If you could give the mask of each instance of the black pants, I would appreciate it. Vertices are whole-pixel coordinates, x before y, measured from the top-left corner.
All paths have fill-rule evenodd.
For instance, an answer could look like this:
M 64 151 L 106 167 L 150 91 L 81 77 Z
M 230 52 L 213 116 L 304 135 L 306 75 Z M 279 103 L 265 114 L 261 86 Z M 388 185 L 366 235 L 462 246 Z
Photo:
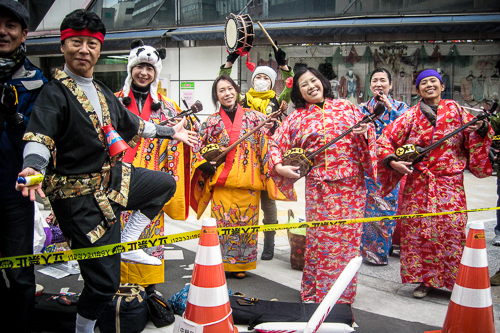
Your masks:
M 101 238 L 92 244 L 87 237 L 87 233 L 98 225 L 104 218 L 93 195 L 88 195 L 74 198 L 54 200 L 52 206 L 54 213 L 60 224 L 62 232 L 70 241 L 72 249 L 101 246 L 120 242 L 120 225 L 119 221 L 112 225 Z M 82 276 L 84 280 L 84 287 L 77 305 L 77 313 L 86 318 L 93 320 L 97 319 L 105 305 L 111 300 L 118 289 L 120 282 L 120 254 L 116 255 L 79 261 Z M 111 201 L 111 205 L 118 221 L 122 210 L 139 210 L 150 219 L 154 218 L 175 193 L 176 184 L 172 176 L 167 173 L 139 168 L 132 168 L 128 201 L 126 208 Z
M 17 332 L 31 332 L 31 318 L 33 317 L 35 298 L 35 281 L 34 266 L 29 267 L 0 270 L 0 323 L 11 323 Z M 34 222 L 34 203 L 30 201 L 23 201 L 16 203 L 0 203 L 0 250 L 2 257 L 6 257 L 33 254 Z
M 267 191 L 261 191 L 261 208 L 264 214 L 263 220 L 263 224 L 265 225 L 278 223 L 277 216 L 277 210 L 276 201 L 271 199 Z

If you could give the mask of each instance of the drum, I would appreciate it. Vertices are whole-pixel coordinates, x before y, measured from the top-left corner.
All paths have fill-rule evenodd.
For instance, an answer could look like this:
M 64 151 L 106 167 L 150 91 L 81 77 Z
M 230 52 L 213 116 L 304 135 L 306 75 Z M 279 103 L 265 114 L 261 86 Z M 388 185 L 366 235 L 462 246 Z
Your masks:
M 253 22 L 248 14 L 242 15 L 234 15 L 232 12 L 226 20 L 224 35 L 225 43 L 227 49 L 229 53 L 236 52 L 241 54 L 249 52 L 252 47 L 254 37 Z

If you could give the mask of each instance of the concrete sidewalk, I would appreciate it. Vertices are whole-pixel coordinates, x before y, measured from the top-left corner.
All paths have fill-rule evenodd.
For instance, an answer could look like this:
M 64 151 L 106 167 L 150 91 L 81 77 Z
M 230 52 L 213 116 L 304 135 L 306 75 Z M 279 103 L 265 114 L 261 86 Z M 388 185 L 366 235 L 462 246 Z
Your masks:
M 357 296 L 353 306 L 353 310 L 358 327 L 355 332 L 409 332 L 421 332 L 442 327 L 445 317 L 451 292 L 444 290 L 433 291 L 425 299 L 414 299 L 412 293 L 415 285 L 402 285 L 399 273 L 399 256 L 390 256 L 390 263 L 386 266 L 375 266 L 364 263 L 359 270 Z M 300 286 L 302 271 L 292 270 L 289 262 L 290 250 L 286 231 L 278 231 L 276 239 L 275 259 L 271 261 L 258 260 L 257 269 L 249 272 L 248 277 L 242 280 L 233 279 L 228 275 L 227 279 L 228 287 L 234 291 L 241 291 L 252 297 L 264 299 L 277 298 L 281 301 L 300 302 Z M 165 283 L 157 286 L 167 299 L 191 280 L 189 266 L 193 263 L 198 241 L 194 240 L 176 243 L 172 252 L 182 250 L 182 259 L 165 260 Z M 467 197 L 468 209 L 496 207 L 496 177 L 478 179 L 467 172 L 465 176 L 465 186 Z M 484 221 L 490 274 L 491 276 L 500 268 L 500 247 L 491 246 L 496 218 L 495 210 L 469 214 L 469 221 Z M 304 179 L 297 181 L 296 189 L 298 196 L 298 202 L 277 202 L 279 219 L 279 223 L 286 223 L 287 209 L 293 209 L 296 218 L 305 217 L 304 190 Z M 58 293 L 61 287 L 70 286 L 70 291 L 79 292 L 83 286 L 83 282 L 78 280 L 73 276 L 57 280 L 37 273 L 37 282 L 43 284 L 47 293 Z M 174 234 L 201 228 L 201 221 L 192 216 L 186 221 L 166 221 L 165 228 L 166 234 Z M 500 332 L 500 287 L 492 287 L 495 322 L 498 332 Z M 143 332 L 173 332 L 173 325 L 158 329 L 150 322 Z M 263 234 L 259 234 L 259 258 L 262 251 Z M 246 332 L 247 328 L 241 325 L 240 332 Z M 209 216 L 208 209 L 203 216 Z M 167 249 L 166 257 L 170 256 Z

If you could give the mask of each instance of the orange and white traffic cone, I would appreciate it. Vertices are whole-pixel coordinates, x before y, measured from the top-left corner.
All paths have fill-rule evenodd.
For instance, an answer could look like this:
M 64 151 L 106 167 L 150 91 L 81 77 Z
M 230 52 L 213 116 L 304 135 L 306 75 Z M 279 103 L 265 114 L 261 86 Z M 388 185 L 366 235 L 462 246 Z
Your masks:
M 194 268 L 191 281 L 186 308 L 182 319 L 175 324 L 174 332 L 190 332 L 217 333 L 238 333 L 237 327 L 234 327 L 222 259 L 216 225 L 216 220 L 213 218 L 206 218 L 203 220 L 199 244 L 195 259 Z
M 457 280 L 453 289 L 443 328 L 441 331 L 433 331 L 431 332 L 454 333 L 473 333 L 477 332 L 488 333 L 495 333 L 493 313 L 492 300 L 489 277 L 485 237 L 483 222 L 471 222 L 470 228 L 466 243 L 459 268 Z

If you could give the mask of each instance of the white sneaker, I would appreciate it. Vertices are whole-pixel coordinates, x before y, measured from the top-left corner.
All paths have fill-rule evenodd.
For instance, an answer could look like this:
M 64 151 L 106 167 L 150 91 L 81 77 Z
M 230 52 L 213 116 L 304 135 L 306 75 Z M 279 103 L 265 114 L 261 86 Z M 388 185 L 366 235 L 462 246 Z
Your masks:
M 496 246 L 500 246 L 500 232 L 495 231 L 496 234 L 492 241 L 492 245 Z
M 154 265 L 158 266 L 162 264 L 161 260 L 155 257 L 149 255 L 145 252 L 142 250 L 135 250 L 133 251 L 125 252 L 121 254 L 121 259 L 124 261 L 128 261 L 141 264 L 150 265 Z

